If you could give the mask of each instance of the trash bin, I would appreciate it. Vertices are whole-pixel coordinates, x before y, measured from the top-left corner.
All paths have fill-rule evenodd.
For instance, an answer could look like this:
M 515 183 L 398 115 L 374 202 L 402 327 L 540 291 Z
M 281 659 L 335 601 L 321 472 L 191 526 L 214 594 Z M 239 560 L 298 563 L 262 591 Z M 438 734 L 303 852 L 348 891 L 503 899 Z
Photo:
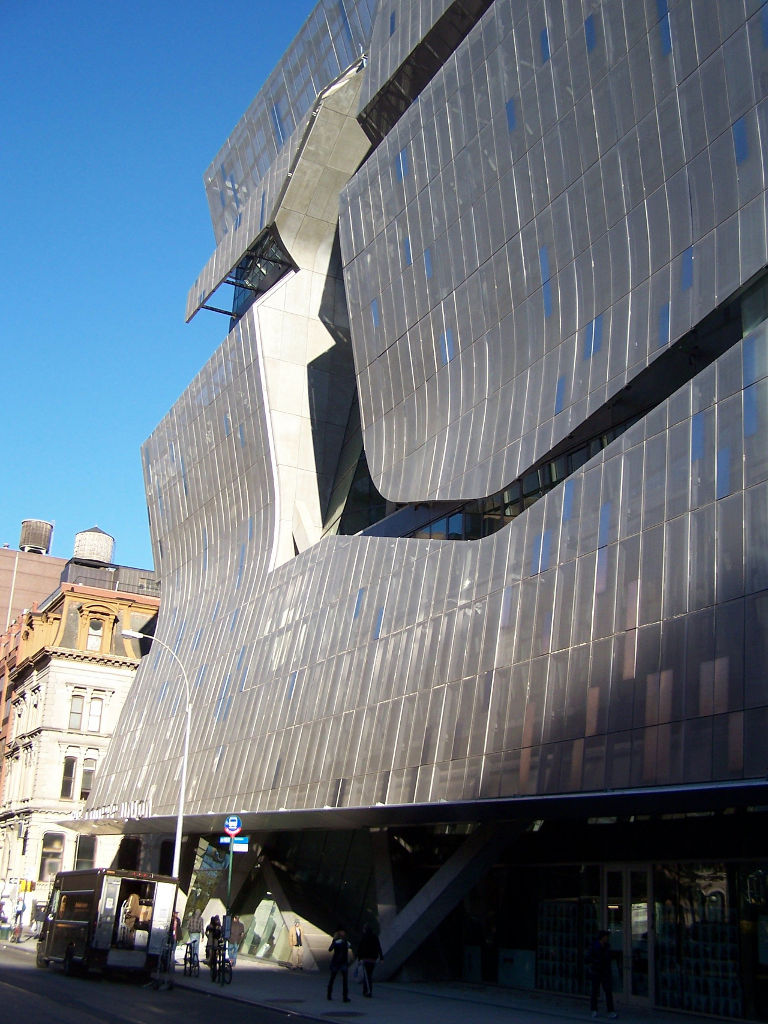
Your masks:
M 11 929 L 10 925 L 4 924 L 6 925 L 0 925 L 0 941 L 4 942 L 9 941 L 11 933 Z

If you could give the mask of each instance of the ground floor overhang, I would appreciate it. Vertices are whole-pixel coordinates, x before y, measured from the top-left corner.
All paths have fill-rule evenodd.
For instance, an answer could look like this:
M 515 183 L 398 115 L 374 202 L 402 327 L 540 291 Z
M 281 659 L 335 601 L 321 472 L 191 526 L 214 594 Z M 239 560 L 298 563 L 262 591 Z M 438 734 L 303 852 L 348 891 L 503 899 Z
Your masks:
M 325 807 L 307 810 L 278 809 L 273 811 L 255 812 L 242 807 L 229 806 L 204 814 L 183 814 L 184 834 L 213 834 L 223 831 L 225 818 L 232 814 L 240 816 L 243 834 L 254 835 L 281 831 L 371 829 L 413 825 L 475 823 L 510 821 L 524 822 L 581 819 L 604 819 L 683 814 L 698 815 L 752 807 L 768 810 L 768 780 L 745 781 L 700 785 L 688 785 L 529 797 L 525 796 L 494 800 L 364 806 L 348 808 Z M 144 813 L 133 816 L 130 808 L 113 807 L 97 814 L 61 821 L 64 827 L 85 835 L 169 835 L 176 829 L 177 815 Z

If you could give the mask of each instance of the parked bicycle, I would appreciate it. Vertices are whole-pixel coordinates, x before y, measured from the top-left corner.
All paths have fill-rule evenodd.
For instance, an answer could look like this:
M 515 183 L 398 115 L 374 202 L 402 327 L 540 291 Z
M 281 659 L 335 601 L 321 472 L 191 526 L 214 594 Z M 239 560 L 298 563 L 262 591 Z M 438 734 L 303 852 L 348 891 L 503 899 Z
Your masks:
M 212 983 L 218 981 L 221 985 L 230 984 L 232 980 L 232 965 L 228 955 L 226 940 L 220 939 L 216 946 L 210 966 Z
M 183 964 L 183 972 L 185 976 L 198 977 L 200 970 L 200 964 L 198 954 L 198 942 L 187 942 L 186 947 Z

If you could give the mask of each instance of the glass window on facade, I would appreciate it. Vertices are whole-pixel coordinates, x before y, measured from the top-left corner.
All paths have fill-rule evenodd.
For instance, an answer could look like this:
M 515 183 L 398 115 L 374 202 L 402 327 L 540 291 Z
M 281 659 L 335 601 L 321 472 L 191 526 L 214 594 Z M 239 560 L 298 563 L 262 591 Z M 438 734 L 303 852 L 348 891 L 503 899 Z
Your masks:
M 451 926 L 460 928 L 465 937 L 462 971 L 465 981 L 494 983 L 508 987 L 575 995 L 586 994 L 585 954 L 598 926 L 600 898 L 600 868 L 596 865 L 561 865 L 557 867 L 496 869 L 464 900 L 461 923 L 454 919 Z
M 656 1005 L 704 1014 L 743 1016 L 743 996 L 739 964 L 740 933 L 738 915 L 738 903 L 732 898 L 738 890 L 738 868 L 721 864 L 658 865 L 654 871 Z
M 747 863 L 738 866 L 738 926 L 740 938 L 741 976 L 744 980 L 742 1013 L 752 1019 L 768 1019 L 768 863 L 752 864 Z
M 742 329 L 743 334 L 747 334 L 768 318 L 768 276 L 764 277 L 745 293 L 741 303 Z
M 614 994 L 624 1001 L 651 1003 L 659 1007 L 718 1017 L 767 1019 L 768 1009 L 768 865 L 764 862 L 728 862 L 639 864 L 508 865 L 494 869 L 472 891 L 440 928 L 460 939 L 456 962 L 446 966 L 467 981 L 568 995 L 588 995 L 587 953 L 598 928 L 609 930 Z
M 64 846 L 64 834 L 55 832 L 44 833 L 38 881 L 50 882 L 61 868 Z
M 460 513 L 449 516 L 447 520 L 447 539 L 462 539 L 463 535 L 463 515 Z
M 386 513 L 386 502 L 373 483 L 366 459 L 365 452 L 361 450 L 355 470 L 353 479 L 344 503 L 339 522 L 338 534 L 349 535 L 359 532 L 384 517 Z
M 80 799 L 85 800 L 89 795 L 92 788 L 94 774 L 96 767 L 96 758 L 89 757 L 84 760 L 81 782 Z
M 101 728 L 101 724 L 103 707 L 103 699 L 95 697 L 91 699 L 89 706 L 88 732 L 99 732 Z
M 82 730 L 82 725 L 84 702 L 84 696 L 80 694 L 74 694 L 71 699 L 69 721 L 68 729 L 72 730 Z
M 87 650 L 96 652 L 101 651 L 104 633 L 104 622 L 100 619 L 89 619 L 87 639 Z
M 74 784 L 77 762 L 77 758 L 73 756 L 66 756 L 64 760 L 64 764 L 60 794 L 62 799 L 72 799 L 74 792 Z
M 78 835 L 75 859 L 75 870 L 85 870 L 92 869 L 95 863 L 96 843 L 96 837 L 92 836 Z
M 290 954 L 289 950 L 282 948 L 279 952 L 277 946 L 281 941 L 284 948 L 288 942 L 281 913 L 276 903 L 271 899 L 262 899 L 255 909 L 249 921 L 244 941 L 243 950 L 260 959 L 278 959 L 282 956 L 287 959 Z
M 338 918 L 349 923 L 348 927 L 354 930 L 356 922 L 366 920 L 375 901 L 370 865 L 370 835 L 364 830 L 358 831 L 287 833 L 275 838 L 272 847 L 272 866 L 284 888 L 290 892 L 302 885 L 311 866 L 323 862 L 328 870 L 314 882 L 316 895 L 329 910 L 334 921 Z M 256 868 L 250 875 L 233 904 L 232 910 L 239 915 L 246 930 L 241 949 L 245 954 L 276 963 L 287 963 L 290 957 L 289 926 L 295 918 L 294 914 L 286 921 L 269 888 L 263 872 Z M 203 909 L 227 881 L 228 848 L 202 837 L 198 844 L 187 907 Z

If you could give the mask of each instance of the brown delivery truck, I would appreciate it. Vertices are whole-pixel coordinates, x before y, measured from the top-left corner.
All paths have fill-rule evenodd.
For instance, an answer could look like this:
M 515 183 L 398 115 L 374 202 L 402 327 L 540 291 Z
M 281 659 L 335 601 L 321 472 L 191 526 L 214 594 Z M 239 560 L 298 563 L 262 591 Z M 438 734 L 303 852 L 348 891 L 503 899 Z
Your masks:
M 171 877 L 123 870 L 92 869 L 79 871 L 60 872 L 55 879 L 37 945 L 37 966 L 60 964 L 67 974 L 76 969 L 89 970 L 119 969 L 152 972 L 167 949 L 177 886 Z

